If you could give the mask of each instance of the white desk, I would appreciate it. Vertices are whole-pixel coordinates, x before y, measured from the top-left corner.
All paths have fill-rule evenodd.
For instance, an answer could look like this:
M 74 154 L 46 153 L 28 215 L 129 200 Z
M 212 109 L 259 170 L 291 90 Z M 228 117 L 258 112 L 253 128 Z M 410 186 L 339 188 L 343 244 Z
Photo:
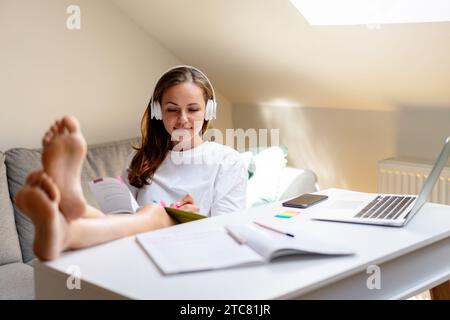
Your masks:
M 300 298 L 309 299 L 402 299 L 410 297 L 450 279 L 450 206 L 427 203 L 419 213 L 404 228 L 397 228 L 339 223 L 311 220 L 311 210 L 321 208 L 319 204 L 288 220 L 300 233 L 303 228 L 314 231 L 323 238 L 336 239 L 353 247 L 357 255 L 345 257 L 297 256 L 285 257 L 266 265 L 166 276 L 161 273 L 132 237 L 81 250 L 64 253 L 60 258 L 46 263 L 35 261 L 35 289 L 37 299 L 96 298 L 170 299 L 294 299 Z M 175 226 L 174 228 L 194 229 L 240 221 L 250 221 L 257 216 L 271 216 L 288 209 L 282 208 L 281 203 L 274 203 L 249 209 L 242 213 L 231 214 Z M 379 265 L 381 272 L 381 289 L 368 289 L 366 283 L 369 275 L 366 268 L 371 265 Z M 69 274 L 65 272 L 71 266 L 77 266 L 81 272 L 81 289 L 69 290 L 66 285 Z M 329 194 L 331 202 L 342 190 L 330 189 L 319 192 Z

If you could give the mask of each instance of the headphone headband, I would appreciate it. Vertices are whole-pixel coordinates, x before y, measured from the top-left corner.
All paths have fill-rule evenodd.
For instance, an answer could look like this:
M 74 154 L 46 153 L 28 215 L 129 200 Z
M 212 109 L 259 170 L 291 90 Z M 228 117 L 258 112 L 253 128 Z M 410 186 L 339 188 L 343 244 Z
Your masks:
M 202 71 L 197 68 L 193 66 L 187 65 L 179 65 L 172 67 L 167 70 L 160 76 L 155 85 L 152 94 L 150 102 L 151 114 L 151 118 L 154 118 L 158 120 L 162 120 L 162 113 L 161 106 L 159 101 L 154 101 L 154 96 L 157 84 L 161 79 L 163 77 L 168 73 L 178 68 L 185 68 L 197 71 L 199 73 L 205 78 L 211 88 L 213 97 L 207 101 L 205 108 L 205 120 L 210 120 L 216 117 L 216 111 L 217 105 L 215 92 L 211 82 L 207 76 Z

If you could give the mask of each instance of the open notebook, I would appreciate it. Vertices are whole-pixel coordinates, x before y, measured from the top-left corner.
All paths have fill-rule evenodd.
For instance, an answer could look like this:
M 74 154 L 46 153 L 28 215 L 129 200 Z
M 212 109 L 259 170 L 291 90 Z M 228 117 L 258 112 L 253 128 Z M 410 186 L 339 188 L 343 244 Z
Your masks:
M 257 264 L 267 263 L 277 257 L 294 254 L 348 255 L 353 253 L 349 249 L 332 243 L 327 243 L 307 234 L 297 235 L 291 237 L 264 229 L 252 223 L 232 225 L 201 231 L 187 231 L 176 228 L 172 230 L 167 229 L 162 232 L 158 231 L 137 235 L 136 240 L 164 274 L 171 274 L 218 269 Z

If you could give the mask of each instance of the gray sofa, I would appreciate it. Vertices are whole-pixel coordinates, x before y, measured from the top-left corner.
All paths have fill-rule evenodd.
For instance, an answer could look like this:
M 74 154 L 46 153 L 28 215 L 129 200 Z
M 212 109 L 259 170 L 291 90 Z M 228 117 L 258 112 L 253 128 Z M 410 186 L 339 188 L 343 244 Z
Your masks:
M 0 299 L 34 299 L 34 287 L 32 261 L 35 257 L 33 251 L 34 228 L 30 220 L 15 207 L 14 200 L 15 195 L 24 183 L 27 176 L 30 172 L 41 168 L 41 150 L 33 149 L 16 148 L 0 153 Z M 89 205 L 97 206 L 88 186 L 88 181 L 101 176 L 116 176 L 120 174 L 125 160 L 132 150 L 132 144 L 137 145 L 138 139 L 134 138 L 125 140 L 89 146 L 87 156 L 82 173 L 82 187 Z M 283 171 L 280 181 L 283 185 L 276 196 L 280 199 L 286 199 L 302 193 L 316 191 L 316 175 L 311 171 L 286 167 Z

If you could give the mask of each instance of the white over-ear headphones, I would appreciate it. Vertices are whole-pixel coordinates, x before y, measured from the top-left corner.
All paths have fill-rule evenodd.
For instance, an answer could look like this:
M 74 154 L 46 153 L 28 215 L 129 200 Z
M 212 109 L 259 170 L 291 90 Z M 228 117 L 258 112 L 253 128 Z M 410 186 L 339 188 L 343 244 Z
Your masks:
M 187 65 L 179 65 L 171 68 L 162 74 L 156 83 L 158 83 L 161 78 L 169 72 L 175 69 L 182 67 L 195 70 L 201 74 L 208 82 L 212 90 L 213 98 L 208 100 L 206 104 L 205 113 L 205 120 L 210 120 L 216 118 L 216 114 L 217 104 L 214 89 L 210 81 L 206 75 L 201 71 L 197 68 Z M 157 120 L 162 120 L 162 109 L 160 104 L 158 100 L 154 101 L 154 97 L 156 86 L 155 85 L 150 102 L 150 106 L 151 118 L 155 118 Z

